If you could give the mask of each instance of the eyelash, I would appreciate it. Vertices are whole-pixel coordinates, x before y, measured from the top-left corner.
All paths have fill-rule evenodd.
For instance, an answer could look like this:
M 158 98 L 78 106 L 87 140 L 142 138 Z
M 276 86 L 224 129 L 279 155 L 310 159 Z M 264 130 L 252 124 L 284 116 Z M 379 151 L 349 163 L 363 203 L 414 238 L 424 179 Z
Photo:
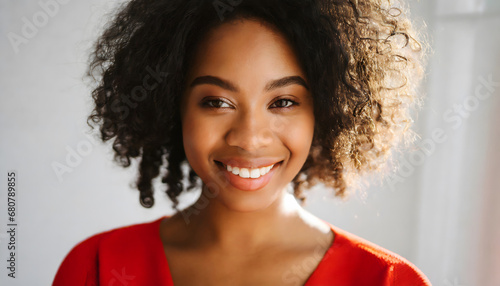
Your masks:
M 202 104 L 203 107 L 218 109 L 219 108 L 225 108 L 223 107 L 219 107 L 211 106 L 210 103 L 217 102 L 219 102 L 224 103 L 229 105 L 228 103 L 220 99 L 208 99 L 210 100 L 205 100 Z M 300 104 L 295 101 L 287 98 L 282 98 L 277 100 L 271 105 L 277 104 L 275 103 L 279 102 L 286 101 L 293 103 L 289 106 L 287 107 L 275 107 L 277 108 L 284 109 L 288 109 Z

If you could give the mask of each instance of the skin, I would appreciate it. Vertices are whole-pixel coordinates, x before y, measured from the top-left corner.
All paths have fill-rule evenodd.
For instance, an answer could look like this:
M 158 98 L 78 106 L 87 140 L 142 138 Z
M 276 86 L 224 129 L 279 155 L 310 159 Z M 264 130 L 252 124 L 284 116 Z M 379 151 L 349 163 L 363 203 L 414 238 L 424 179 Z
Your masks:
M 188 74 L 181 104 L 181 113 L 184 147 L 189 164 L 203 181 L 203 191 L 199 200 L 184 211 L 164 220 L 161 225 L 160 232 L 174 282 L 178 285 L 237 285 L 294 285 L 284 283 L 283 273 L 311 258 L 317 262 L 303 267 L 300 274 L 294 274 L 296 285 L 302 285 L 313 270 L 333 241 L 333 233 L 325 223 L 303 209 L 287 190 L 290 182 L 300 170 L 306 160 L 312 143 L 314 126 L 313 100 L 307 85 L 307 79 L 293 51 L 283 36 L 267 25 L 257 21 L 246 19 L 223 24 L 207 34 L 196 51 L 192 67 Z M 242 191 L 229 184 L 214 161 L 223 156 L 246 158 L 273 157 L 283 161 L 267 185 L 256 191 Z M 269 91 L 264 88 L 270 81 L 292 76 L 301 77 L 305 86 L 296 82 Z M 230 89 L 208 82 L 195 85 L 191 84 L 197 77 L 212 76 L 232 83 L 235 89 Z M 252 275 L 252 268 L 259 275 Z

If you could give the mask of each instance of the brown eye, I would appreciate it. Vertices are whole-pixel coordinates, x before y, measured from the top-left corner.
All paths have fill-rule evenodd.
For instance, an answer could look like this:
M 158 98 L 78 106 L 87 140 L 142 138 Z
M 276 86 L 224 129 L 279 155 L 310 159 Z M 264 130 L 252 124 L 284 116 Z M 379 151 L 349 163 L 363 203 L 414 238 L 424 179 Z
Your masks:
M 272 106 L 277 105 L 277 108 L 289 108 L 295 105 L 298 105 L 298 103 L 290 99 L 280 99 L 276 101 L 275 102 Z
M 230 108 L 229 104 L 226 103 L 226 102 L 219 99 L 214 99 L 212 100 L 206 100 L 202 102 L 202 106 L 204 107 L 211 108 Z M 222 106 L 225 104 L 227 106 Z

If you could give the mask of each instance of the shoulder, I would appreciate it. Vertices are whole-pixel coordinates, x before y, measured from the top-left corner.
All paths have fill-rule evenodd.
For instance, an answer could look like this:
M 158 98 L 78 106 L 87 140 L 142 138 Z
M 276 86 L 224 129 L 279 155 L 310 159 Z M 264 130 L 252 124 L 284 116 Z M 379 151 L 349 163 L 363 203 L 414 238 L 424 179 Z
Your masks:
M 384 248 L 348 232 L 329 224 L 335 234 L 334 242 L 325 257 L 325 263 L 322 271 L 324 275 L 333 276 L 347 283 L 361 285 L 409 285 L 413 286 L 424 285 L 431 285 L 426 276 L 413 264 L 401 256 Z
M 97 285 L 99 274 L 99 262 L 109 257 L 118 258 L 123 249 L 127 249 L 130 244 L 136 244 L 138 240 L 142 239 L 149 234 L 154 235 L 154 226 L 157 225 L 162 218 L 153 221 L 120 227 L 97 233 L 77 243 L 67 254 L 60 265 L 54 278 L 53 285 Z

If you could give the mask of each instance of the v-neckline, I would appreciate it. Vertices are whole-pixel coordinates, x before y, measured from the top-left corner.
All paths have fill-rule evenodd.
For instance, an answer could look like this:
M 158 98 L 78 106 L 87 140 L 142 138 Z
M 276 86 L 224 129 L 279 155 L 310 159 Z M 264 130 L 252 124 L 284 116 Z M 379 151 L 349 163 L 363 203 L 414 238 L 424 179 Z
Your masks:
M 173 279 L 168 263 L 168 260 L 164 251 L 163 243 L 161 239 L 160 230 L 161 223 L 165 218 L 170 217 L 165 215 L 158 219 L 157 220 L 154 225 L 155 233 L 154 232 L 155 242 L 155 248 L 159 248 L 154 252 L 159 253 L 160 257 L 158 258 L 160 261 L 159 269 L 163 269 L 166 270 L 163 276 L 165 281 L 168 281 L 168 286 L 174 286 Z M 333 249 L 337 241 L 338 234 L 332 225 L 325 221 L 321 220 L 328 225 L 330 229 L 333 234 L 333 239 L 329 247 L 318 264 L 314 270 L 309 276 L 303 286 L 308 286 L 309 281 L 312 281 L 314 276 L 321 267 L 325 264 Z

